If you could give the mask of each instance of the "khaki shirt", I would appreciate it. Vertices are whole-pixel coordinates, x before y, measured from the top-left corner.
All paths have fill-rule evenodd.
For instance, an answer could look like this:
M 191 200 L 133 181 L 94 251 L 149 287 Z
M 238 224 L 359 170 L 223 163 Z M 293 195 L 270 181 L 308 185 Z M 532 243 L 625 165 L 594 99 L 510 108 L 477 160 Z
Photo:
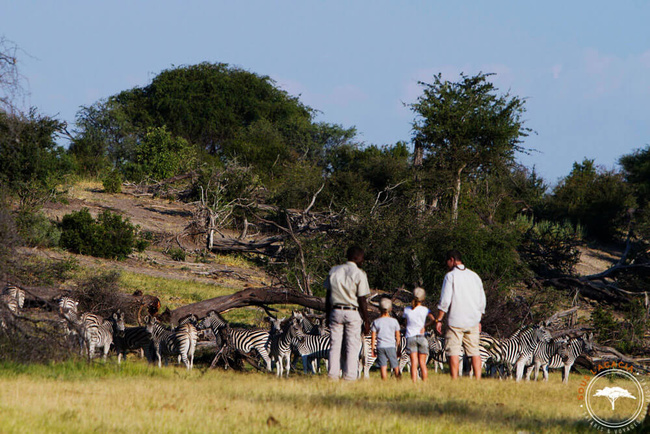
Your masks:
M 344 264 L 333 267 L 329 273 L 329 277 L 324 284 L 326 288 L 331 290 L 331 299 L 332 306 L 337 305 L 349 305 L 358 307 L 357 297 L 366 296 L 370 294 L 369 286 L 366 273 L 358 267 L 355 262 L 349 261 Z

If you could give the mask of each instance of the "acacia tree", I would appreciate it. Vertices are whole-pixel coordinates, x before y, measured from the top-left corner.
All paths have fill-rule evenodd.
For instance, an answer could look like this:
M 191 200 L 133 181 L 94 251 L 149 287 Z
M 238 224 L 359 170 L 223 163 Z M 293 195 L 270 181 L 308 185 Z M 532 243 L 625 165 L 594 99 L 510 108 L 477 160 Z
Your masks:
M 478 173 L 501 169 L 514 163 L 515 154 L 526 150 L 520 145 L 522 137 L 526 137 L 531 130 L 524 127 L 522 116 L 525 111 L 524 100 L 509 94 L 497 95 L 497 88 L 487 80 L 492 74 L 481 73 L 472 77 L 461 74 L 459 82 L 444 81 L 441 74 L 435 75 L 433 84 L 419 82 L 424 88 L 424 92 L 415 103 L 408 105 L 417 115 L 413 123 L 413 141 L 416 145 L 415 156 L 423 155 L 424 165 L 437 172 L 440 176 L 449 180 L 452 193 L 452 220 L 457 221 L 461 192 L 462 180 L 474 176 Z

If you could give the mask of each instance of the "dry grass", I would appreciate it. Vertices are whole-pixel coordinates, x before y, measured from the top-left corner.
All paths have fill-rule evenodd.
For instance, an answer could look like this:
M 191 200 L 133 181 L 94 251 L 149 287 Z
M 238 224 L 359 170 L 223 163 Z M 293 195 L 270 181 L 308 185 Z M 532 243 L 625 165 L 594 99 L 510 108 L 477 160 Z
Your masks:
M 321 377 L 296 375 L 286 380 L 266 374 L 197 369 L 189 373 L 180 368 L 153 368 L 131 360 L 119 367 L 113 362 L 91 366 L 67 364 L 45 367 L 3 369 L 0 375 L 0 430 L 4 432 L 253 432 L 268 431 L 299 432 L 527 432 L 589 432 L 578 399 L 579 378 L 575 375 L 568 386 L 562 385 L 557 374 L 547 383 L 516 383 L 496 380 L 475 381 L 464 379 L 454 383 L 445 375 L 431 375 L 429 383 L 414 385 L 407 380 L 382 382 L 375 375 L 368 381 L 332 383 Z

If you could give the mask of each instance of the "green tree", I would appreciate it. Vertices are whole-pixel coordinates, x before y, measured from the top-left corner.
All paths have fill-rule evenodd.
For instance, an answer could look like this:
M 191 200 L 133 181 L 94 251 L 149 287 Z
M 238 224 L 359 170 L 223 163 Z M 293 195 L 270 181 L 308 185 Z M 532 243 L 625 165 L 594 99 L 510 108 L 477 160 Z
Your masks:
M 132 174 L 132 178 L 136 179 L 142 176 L 150 177 L 156 180 L 160 180 L 168 178 L 183 172 L 191 168 L 195 161 L 195 149 L 191 147 L 185 139 L 179 137 L 175 137 L 164 127 L 160 128 L 150 128 L 147 132 L 142 142 L 135 150 L 134 164 L 131 168 Z
M 627 183 L 633 186 L 639 207 L 643 208 L 647 207 L 650 196 L 650 146 L 647 146 L 643 149 L 639 149 L 630 154 L 625 155 L 620 158 L 619 162 L 623 170 L 623 175 Z
M 462 74 L 459 82 L 444 81 L 441 74 L 436 75 L 432 84 L 420 82 L 424 89 L 423 95 L 419 97 L 417 102 L 408 106 L 417 114 L 413 126 L 416 159 L 421 157 L 429 162 L 430 166 L 450 181 L 452 193 L 451 213 L 453 221 L 457 219 L 463 179 L 467 179 L 481 172 L 500 170 L 514 163 L 515 154 L 524 150 L 521 144 L 522 137 L 526 137 L 531 130 L 525 127 L 522 117 L 525 111 L 524 100 L 509 94 L 497 95 L 495 86 L 488 81 L 489 74 L 480 73 L 472 77 Z
M 585 229 L 587 234 L 602 241 L 615 241 L 625 234 L 629 219 L 628 210 L 635 205 L 632 189 L 624 180 L 622 173 L 595 166 L 594 160 L 586 159 L 581 163 L 574 163 L 571 173 L 561 181 L 554 189 L 548 205 L 548 212 L 555 221 L 569 220 L 575 225 L 581 224 Z
M 61 132 L 64 126 L 62 122 L 46 116 L 41 116 L 33 108 L 27 115 L 17 114 L 10 114 L 0 111 L 0 183 L 4 184 L 14 196 L 19 198 L 21 210 L 30 212 L 35 210 L 47 200 L 55 199 L 57 195 L 56 187 L 63 181 L 65 175 L 72 170 L 72 161 L 67 156 L 63 148 L 56 144 L 56 135 Z

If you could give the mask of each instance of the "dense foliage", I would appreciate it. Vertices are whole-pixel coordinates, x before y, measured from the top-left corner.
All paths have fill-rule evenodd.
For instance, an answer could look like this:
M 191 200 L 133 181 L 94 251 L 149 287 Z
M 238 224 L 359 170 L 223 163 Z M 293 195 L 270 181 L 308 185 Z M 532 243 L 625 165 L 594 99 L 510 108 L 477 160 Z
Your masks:
M 118 214 L 113 213 L 107 210 L 103 212 L 95 219 L 90 215 L 89 209 L 85 208 L 77 212 L 74 212 L 63 217 L 61 224 L 61 246 L 72 252 L 107 258 L 123 259 L 133 251 L 135 242 L 135 228 L 129 221 Z

